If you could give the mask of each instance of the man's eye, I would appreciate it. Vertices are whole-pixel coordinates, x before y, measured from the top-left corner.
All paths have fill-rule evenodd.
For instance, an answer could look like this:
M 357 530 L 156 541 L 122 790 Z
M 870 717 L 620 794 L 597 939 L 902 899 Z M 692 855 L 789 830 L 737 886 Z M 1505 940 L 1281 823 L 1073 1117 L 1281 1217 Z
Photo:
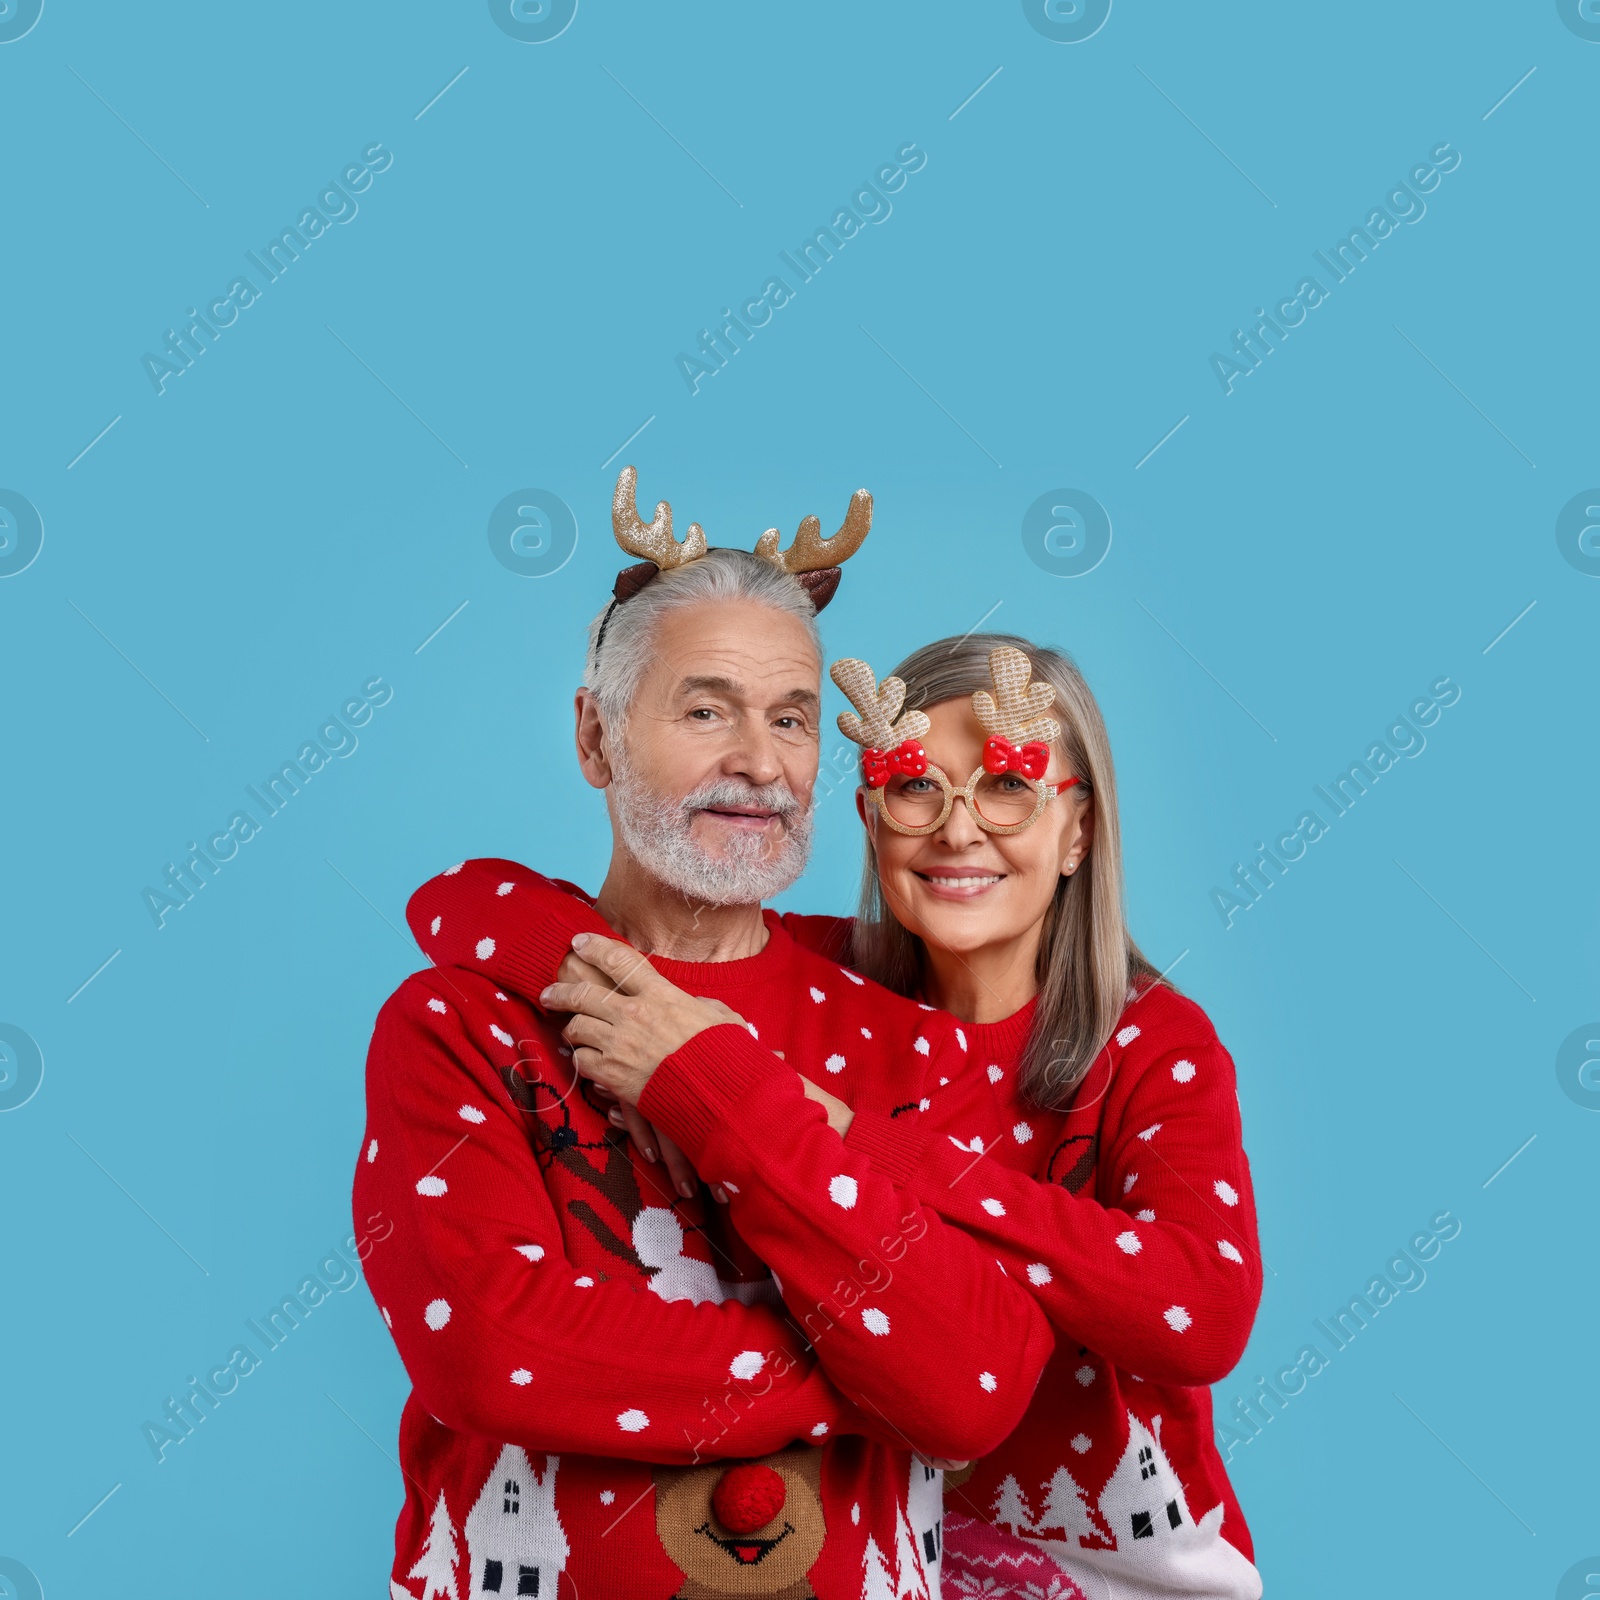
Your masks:
M 709 720 L 713 719 L 716 715 L 715 711 L 710 708 L 705 707 L 692 709 L 688 714 L 691 719 Z

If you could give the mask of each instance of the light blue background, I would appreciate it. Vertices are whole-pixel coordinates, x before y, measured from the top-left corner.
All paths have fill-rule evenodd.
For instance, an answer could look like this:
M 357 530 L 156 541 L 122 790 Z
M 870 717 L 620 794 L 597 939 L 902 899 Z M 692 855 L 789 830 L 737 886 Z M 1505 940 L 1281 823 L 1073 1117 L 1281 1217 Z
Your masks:
M 0 589 L 6 763 L 0 1018 L 39 1042 L 43 1086 L 0 1122 L 6 1244 L 0 1549 L 57 1597 L 382 1592 L 401 1484 L 391 1453 L 405 1377 L 365 1287 L 332 1298 L 159 1467 L 139 1431 L 347 1234 L 366 1041 L 377 1006 L 420 957 L 399 932 L 408 891 L 463 855 L 505 854 L 596 883 L 608 835 L 567 748 L 582 629 L 619 564 L 606 516 L 618 466 L 725 544 L 875 492 L 877 523 L 825 620 L 830 647 L 887 668 L 910 646 L 980 621 L 1069 646 L 1102 696 L 1119 758 L 1133 925 L 1147 952 L 1210 1011 L 1236 1058 L 1270 1275 L 1253 1343 L 1222 1404 L 1283 1363 L 1441 1208 L 1463 1225 L 1428 1271 L 1232 1462 L 1270 1595 L 1546 1594 L 1600 1539 L 1594 1480 L 1592 1173 L 1600 1120 L 1557 1084 L 1557 1046 L 1600 1011 L 1596 972 L 1594 645 L 1600 581 L 1561 558 L 1555 516 L 1600 477 L 1593 398 L 1594 114 L 1600 55 L 1555 6 L 1167 6 L 1124 0 L 1086 43 L 1054 43 L 1016 5 L 644 8 L 587 0 L 559 39 L 518 43 L 484 7 L 95 8 L 49 0 L 36 28 L 0 49 L 0 146 L 5 153 L 0 480 L 42 514 L 43 551 Z M 374 674 L 395 688 L 359 740 L 158 932 L 139 895 Z M 1207 361 L 1443 140 L 1463 156 L 1427 206 L 1227 397 Z M 158 398 L 139 362 L 375 140 L 395 158 L 338 226 Z M 1264 900 L 1224 928 L 1208 894 L 1444 674 L 1463 698 Z M 693 397 L 673 362 L 909 140 L 929 158 L 873 225 Z M 1097 497 L 1115 529 L 1110 554 L 1086 577 L 1048 576 L 1023 551 L 1023 512 L 1058 487 Z M 524 486 L 560 495 L 578 519 L 577 552 L 550 577 L 516 576 L 488 548 L 490 510 Z M 858 831 L 843 792 L 823 802 L 816 865 L 787 903 L 839 911 L 853 899 Z

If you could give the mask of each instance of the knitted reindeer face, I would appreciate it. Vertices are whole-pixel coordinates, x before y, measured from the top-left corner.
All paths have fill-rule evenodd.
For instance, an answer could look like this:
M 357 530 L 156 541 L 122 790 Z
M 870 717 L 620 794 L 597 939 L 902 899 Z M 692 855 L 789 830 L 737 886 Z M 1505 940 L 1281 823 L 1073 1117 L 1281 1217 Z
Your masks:
M 806 1575 L 823 1548 L 826 1529 L 820 1493 L 821 1450 L 800 1445 L 749 1464 L 716 1463 L 692 1468 L 655 1468 L 657 1531 L 665 1551 L 686 1576 L 676 1600 L 722 1600 L 735 1596 L 758 1596 L 773 1600 L 815 1600 Z M 770 1512 L 765 1521 L 753 1525 L 753 1519 Z M 719 1513 L 738 1525 L 730 1529 Z

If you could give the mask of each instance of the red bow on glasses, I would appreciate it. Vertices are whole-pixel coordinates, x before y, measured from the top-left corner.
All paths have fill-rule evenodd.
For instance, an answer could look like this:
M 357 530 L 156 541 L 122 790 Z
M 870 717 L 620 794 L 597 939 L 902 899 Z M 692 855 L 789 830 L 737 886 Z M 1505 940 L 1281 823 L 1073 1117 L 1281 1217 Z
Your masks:
M 861 758 L 861 768 L 864 782 L 872 789 L 883 788 L 895 772 L 915 778 L 924 775 L 928 766 L 927 757 L 919 741 L 908 739 L 892 750 L 886 752 L 873 747 L 864 748 Z
M 1019 747 L 1004 737 L 996 735 L 987 739 L 983 748 L 983 767 L 990 775 L 998 775 L 1008 772 L 1018 773 L 1031 780 L 1041 779 L 1048 767 L 1050 758 L 1049 748 L 1045 743 L 1031 742 Z

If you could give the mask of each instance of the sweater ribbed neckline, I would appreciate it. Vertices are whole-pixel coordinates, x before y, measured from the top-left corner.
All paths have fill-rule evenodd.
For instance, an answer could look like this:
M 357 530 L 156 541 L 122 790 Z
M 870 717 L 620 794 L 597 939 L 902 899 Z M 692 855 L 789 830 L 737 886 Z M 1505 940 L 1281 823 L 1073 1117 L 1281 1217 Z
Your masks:
M 979 1024 L 961 1023 L 968 1036 L 972 1055 L 986 1063 L 1009 1064 L 1019 1059 L 1029 1039 L 1037 1003 L 1037 995 L 1016 1012 L 996 1022 Z
M 781 982 L 792 965 L 797 945 L 783 929 L 775 912 L 763 909 L 763 919 L 768 931 L 768 940 L 761 951 L 750 957 L 718 962 L 692 962 L 651 955 L 650 964 L 663 976 L 680 988 L 692 994 L 707 989 L 719 991 Z

